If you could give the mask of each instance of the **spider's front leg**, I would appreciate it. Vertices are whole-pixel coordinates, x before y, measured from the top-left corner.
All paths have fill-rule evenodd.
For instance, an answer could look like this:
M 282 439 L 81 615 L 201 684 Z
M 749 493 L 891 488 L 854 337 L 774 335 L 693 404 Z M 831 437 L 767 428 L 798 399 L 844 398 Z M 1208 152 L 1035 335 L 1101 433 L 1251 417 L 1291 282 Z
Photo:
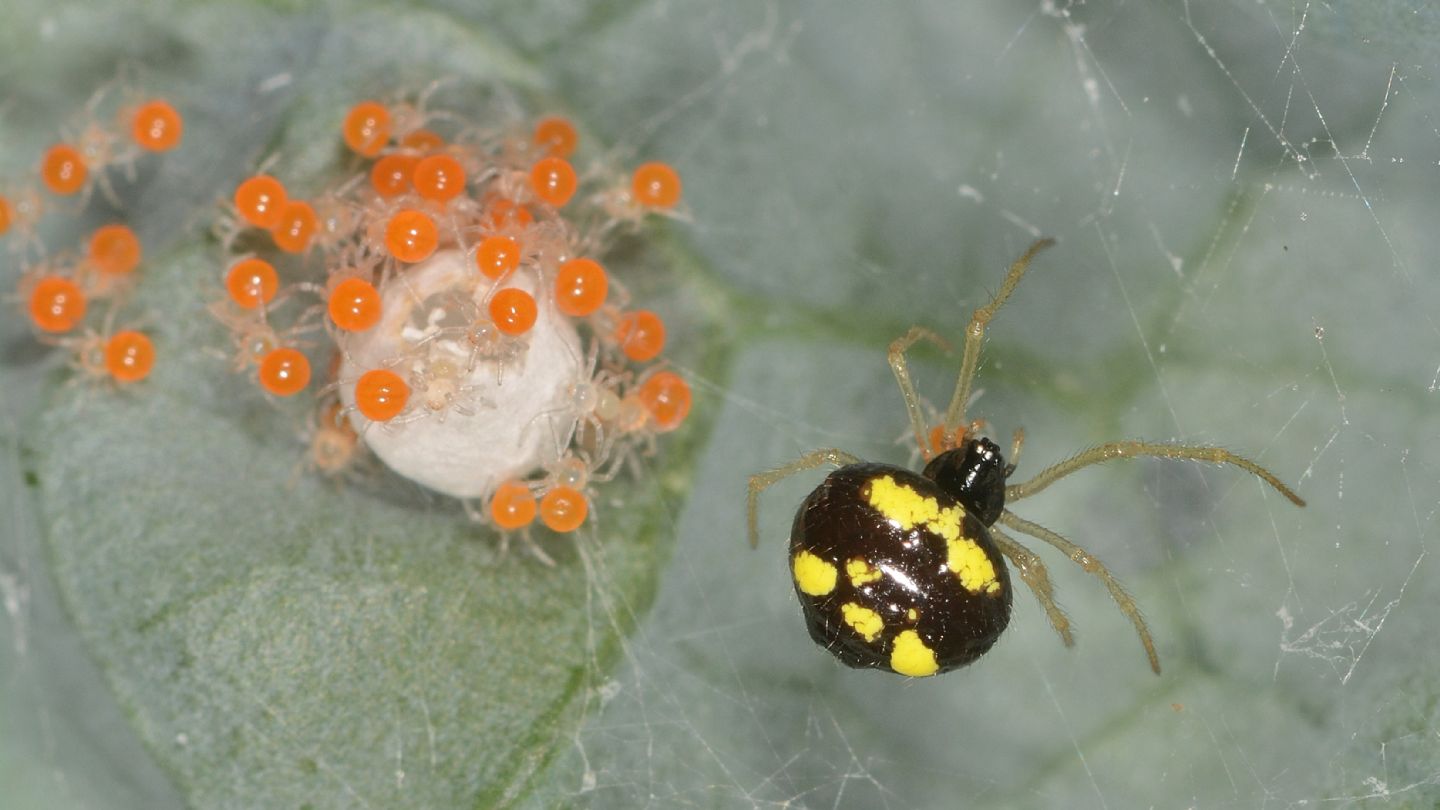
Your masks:
M 924 458 L 929 459 L 932 454 L 932 448 L 925 438 L 927 428 L 920 404 L 920 400 L 909 373 L 906 353 L 913 344 L 923 339 L 932 342 L 947 353 L 953 352 L 951 345 L 936 333 L 928 328 L 916 325 L 911 327 L 905 335 L 891 342 L 888 352 L 888 360 L 902 394 L 917 444 Z

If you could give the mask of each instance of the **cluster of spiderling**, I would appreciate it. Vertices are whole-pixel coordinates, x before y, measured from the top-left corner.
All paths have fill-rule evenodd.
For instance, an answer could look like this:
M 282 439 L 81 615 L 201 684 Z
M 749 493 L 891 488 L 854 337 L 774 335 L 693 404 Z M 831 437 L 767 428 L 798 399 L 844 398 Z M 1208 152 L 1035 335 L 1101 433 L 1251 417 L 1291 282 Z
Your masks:
M 76 121 L 62 129 L 61 140 L 45 150 L 34 175 L 0 189 L 0 234 L 21 269 L 16 296 L 39 340 L 68 350 L 71 365 L 85 380 L 126 386 L 148 377 L 156 355 L 151 338 L 132 326 L 117 328 L 116 323 L 137 282 L 143 251 L 139 238 L 128 225 L 116 222 L 102 225 L 87 235 L 81 248 L 49 252 L 40 237 L 39 225 L 47 214 L 80 213 L 96 188 L 118 205 L 111 174 L 119 172 L 133 181 L 135 167 L 146 155 L 169 151 L 180 144 L 184 121 L 173 105 L 163 99 L 142 97 L 132 90 L 117 91 L 118 83 L 110 83 L 92 97 Z
M 581 173 L 571 161 L 579 139 L 571 121 L 550 116 L 532 124 L 475 122 L 454 111 L 435 111 L 424 94 L 417 100 L 359 102 L 347 111 L 340 129 L 348 170 L 333 184 L 302 199 L 284 181 L 264 171 L 239 182 L 216 229 L 231 259 L 223 271 L 224 294 L 210 308 L 233 338 L 233 367 L 274 398 L 294 396 L 312 387 L 312 362 L 332 358 L 319 390 L 314 441 L 324 439 L 323 460 L 312 441 L 312 463 L 325 472 L 342 471 L 359 443 L 401 475 L 463 501 L 470 516 L 524 538 L 537 519 L 555 533 L 576 531 L 591 513 L 592 486 L 608 480 L 687 417 L 692 396 L 687 382 L 661 360 L 667 333 L 660 314 L 632 303 L 631 295 L 604 260 L 614 236 L 637 228 L 650 213 L 673 215 L 682 195 L 679 175 L 665 163 L 645 163 L 626 175 L 598 161 Z

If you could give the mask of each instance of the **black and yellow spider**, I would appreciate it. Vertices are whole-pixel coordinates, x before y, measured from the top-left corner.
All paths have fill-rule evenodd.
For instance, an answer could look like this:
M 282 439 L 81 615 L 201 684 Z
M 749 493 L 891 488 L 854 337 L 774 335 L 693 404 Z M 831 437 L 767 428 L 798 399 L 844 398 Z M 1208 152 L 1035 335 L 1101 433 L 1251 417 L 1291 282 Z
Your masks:
M 993 301 L 975 311 L 966 330 L 960 373 L 942 424 L 928 430 L 904 353 L 921 339 L 949 348 L 935 332 L 916 325 L 889 346 L 889 361 L 904 398 L 915 439 L 929 460 L 920 472 L 886 464 L 869 463 L 839 449 L 817 449 L 778 469 L 752 475 L 748 487 L 748 530 L 751 547 L 758 545 L 757 510 L 760 493 L 782 478 L 826 464 L 839 465 L 800 505 L 791 529 L 789 561 L 794 584 L 813 640 L 850 667 L 883 669 L 914 678 L 932 675 L 967 665 L 988 651 L 1008 624 L 1012 600 L 1009 576 L 1002 555 L 1010 560 L 1042 606 L 1065 645 L 1074 644 L 1068 619 L 1054 601 L 1049 574 L 1039 558 L 999 526 L 1043 540 L 1100 579 L 1136 629 L 1153 671 L 1161 671 L 1153 640 L 1133 599 L 1098 559 L 1060 534 L 1017 516 L 1005 504 L 1037 494 L 1059 479 L 1092 465 L 1116 459 L 1146 456 L 1230 464 L 1251 472 L 1299 507 L 1306 503 L 1259 464 L 1217 447 L 1121 441 L 1102 444 L 1049 467 L 1022 483 L 1008 483 L 1024 437 L 1015 431 L 1008 465 L 995 442 L 977 435 L 984 423 L 966 421 L 965 407 L 970 396 L 987 324 L 1010 296 L 1036 254 L 1054 242 L 1045 238 L 1034 243 L 1012 266 Z

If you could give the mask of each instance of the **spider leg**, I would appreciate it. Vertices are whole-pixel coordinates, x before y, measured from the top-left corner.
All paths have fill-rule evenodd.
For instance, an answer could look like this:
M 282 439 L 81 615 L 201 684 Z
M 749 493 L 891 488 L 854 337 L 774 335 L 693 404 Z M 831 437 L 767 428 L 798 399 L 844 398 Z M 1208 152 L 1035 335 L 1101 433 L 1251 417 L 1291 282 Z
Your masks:
M 1054 244 L 1054 239 L 1044 238 L 1033 243 L 1020 258 L 1013 262 L 999 290 L 987 306 L 975 310 L 966 329 L 962 363 L 955 390 L 945 416 L 944 427 L 947 435 L 958 427 L 964 420 L 964 410 L 969 398 L 973 381 L 977 368 L 986 325 L 1010 296 L 1036 254 Z
M 931 455 L 930 448 L 924 437 L 927 429 L 920 405 L 919 398 L 909 373 L 906 351 L 915 343 L 922 339 L 930 341 L 948 353 L 953 352 L 953 347 L 936 333 L 929 329 L 918 325 L 912 327 L 905 335 L 891 342 L 888 353 L 888 360 L 903 396 L 916 441 L 924 457 L 928 459 Z
M 556 563 L 554 559 L 544 551 L 528 531 L 521 534 L 524 544 L 529 552 L 543 565 L 548 568 L 552 568 L 556 567 Z
M 1081 452 L 1042 471 L 1027 481 L 1007 486 L 1005 495 L 1007 501 L 1018 500 L 1038 493 L 1059 479 L 1086 467 L 1117 459 L 1147 456 L 1230 464 L 1245 470 L 1261 479 L 1297 506 L 1304 507 L 1306 502 L 1286 486 L 1274 475 L 1254 462 L 1218 447 L 1162 444 L 1130 440 L 1106 443 Z
M 1161 671 L 1157 653 L 1150 632 L 1134 600 L 1113 576 L 1105 565 L 1084 549 L 1054 531 L 1019 517 L 1007 509 L 1001 515 L 998 522 L 1008 527 L 1041 540 L 1055 547 L 1064 553 L 1074 562 L 1101 580 L 1120 609 L 1131 621 L 1145 649 L 1152 671 L 1158 675 Z
M 862 459 L 838 449 L 818 449 L 805 454 L 782 467 L 752 475 L 749 479 L 747 501 L 747 525 L 749 542 L 752 548 L 758 547 L 758 506 L 760 494 L 770 486 L 791 475 L 829 463 L 838 466 L 860 463 Z
M 1009 559 L 1019 575 L 1040 603 L 1046 613 L 1053 628 L 1067 647 L 1075 645 L 1068 617 L 1054 600 L 1052 585 L 1045 566 L 1038 556 L 995 526 L 990 526 L 989 531 L 1004 556 Z

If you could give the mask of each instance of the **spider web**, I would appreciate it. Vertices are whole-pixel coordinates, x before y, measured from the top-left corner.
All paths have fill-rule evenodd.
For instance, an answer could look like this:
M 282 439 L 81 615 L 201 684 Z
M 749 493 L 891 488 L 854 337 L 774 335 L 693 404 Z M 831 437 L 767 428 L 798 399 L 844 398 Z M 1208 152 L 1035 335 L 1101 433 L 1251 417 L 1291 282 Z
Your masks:
M 716 190 L 694 237 L 718 269 L 767 302 L 774 333 L 741 348 L 732 375 L 715 385 L 725 405 L 696 479 L 707 483 L 676 511 L 680 545 L 662 593 L 576 739 L 577 801 L 598 806 L 874 807 L 1428 804 L 1440 795 L 1433 688 L 1426 685 L 1427 559 L 1436 514 L 1436 316 L 1421 303 L 1436 292 L 1421 234 L 1437 160 L 1434 61 L 1423 45 L 1384 40 L 1383 22 L 1309 4 L 1036 5 L 1021 13 L 928 8 L 911 16 L 853 9 L 842 25 L 816 8 L 764 7 L 748 26 L 715 25 L 713 81 L 662 114 L 661 139 L 687 144 L 697 163 L 759 167 Z M 965 314 L 997 287 L 1005 264 L 1040 234 L 1058 236 L 993 325 L 974 408 L 999 438 L 1027 429 L 1020 476 L 1086 446 L 1121 437 L 1217 444 L 1258 458 L 1310 500 L 1302 513 L 1244 474 L 1176 463 L 1130 462 L 1076 476 L 1016 510 L 1067 534 L 1106 560 L 1137 597 L 1159 642 L 1166 674 L 1151 677 L 1129 627 L 1092 578 L 1040 548 L 1081 639 L 1068 651 L 1051 635 L 1034 600 L 1022 594 L 1008 637 L 973 668 L 927 683 L 841 669 L 807 640 L 781 562 L 789 511 L 821 475 L 815 472 L 765 493 L 762 550 L 750 554 L 739 540 L 743 478 L 815 447 L 837 446 L 870 458 L 906 462 L 904 414 L 884 361 L 884 345 L 916 322 L 959 340 Z M 946 399 L 957 363 L 922 351 L 916 376 L 933 402 Z M 746 125 L 801 141 L 781 153 L 764 137 L 741 138 Z
M 677 547 L 656 603 L 646 611 L 616 595 L 602 542 L 581 544 L 589 582 L 586 618 L 597 631 L 639 620 L 614 671 L 594 661 L 581 723 L 528 803 L 596 807 L 1085 807 L 1430 805 L 1440 797 L 1430 552 L 1440 495 L 1440 336 L 1433 240 L 1440 139 L 1431 12 L 1419 3 L 1374 4 L 1362 13 L 1319 4 L 1166 3 L 850 5 L 757 3 L 712 5 L 661 1 L 629 4 L 589 22 L 604 33 L 555 58 L 560 92 L 597 120 L 630 122 L 605 134 L 688 165 L 686 194 L 697 220 L 685 232 L 725 285 L 736 337 L 726 369 L 687 369 L 716 418 L 687 498 L 668 505 Z M 1089 470 L 1014 508 L 1105 559 L 1145 611 L 1166 671 L 1151 676 L 1133 632 L 1097 582 L 1048 549 L 1038 548 L 1079 636 L 1075 649 L 1061 647 L 1029 593 L 1018 594 L 1011 630 L 976 666 L 927 682 L 845 670 L 808 641 L 785 573 L 783 547 L 790 511 L 821 474 L 802 475 L 765 493 L 760 550 L 744 547 L 744 477 L 821 446 L 904 464 L 904 412 L 883 358 L 887 342 L 918 322 L 958 341 L 965 317 L 998 286 L 1005 265 L 1039 235 L 1057 237 L 992 325 L 973 407 L 1000 441 L 1025 428 L 1020 477 L 1085 447 L 1119 437 L 1218 444 L 1259 460 L 1310 501 L 1302 512 L 1236 470 L 1138 460 Z M 65 623 L 43 573 L 39 532 L 15 506 L 0 564 L 5 634 L 0 670 L 23 680 L 37 640 Z M 97 792 L 77 768 L 55 777 L 76 805 L 151 806 L 171 789 L 153 764 L 95 756 L 122 794 Z M 912 358 L 922 393 L 943 404 L 958 363 L 933 351 Z M 62 645 L 47 649 L 74 678 L 65 694 L 104 692 L 80 648 Z M 45 718 L 37 747 L 50 755 L 84 732 Z M 125 724 L 114 706 L 97 705 L 96 728 Z M 7 392 L 7 413 L 24 412 L 32 392 Z M 25 488 L 18 464 L 1 492 Z

